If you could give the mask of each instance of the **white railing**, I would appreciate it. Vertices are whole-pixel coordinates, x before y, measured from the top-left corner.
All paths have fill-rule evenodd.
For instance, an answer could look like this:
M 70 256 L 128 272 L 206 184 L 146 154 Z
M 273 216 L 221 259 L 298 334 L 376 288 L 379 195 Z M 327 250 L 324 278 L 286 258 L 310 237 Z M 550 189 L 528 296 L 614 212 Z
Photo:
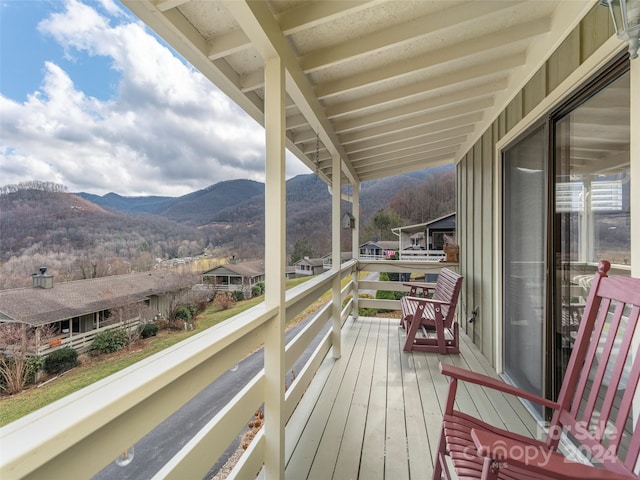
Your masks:
M 440 250 L 401 250 L 399 253 L 399 260 L 410 261 L 437 262 L 441 261 L 446 258 L 444 251 Z
M 75 349 L 80 353 L 84 353 L 90 350 L 96 335 L 107 330 L 118 329 L 132 329 L 137 328 L 140 324 L 140 317 L 123 322 L 119 322 L 95 329 L 88 332 L 59 335 L 48 340 L 48 342 L 41 345 L 36 349 L 35 354 L 44 356 L 50 354 L 51 352 L 60 348 L 69 347 Z
M 270 323 L 278 319 L 278 308 L 261 304 L 45 407 L 0 429 L 2 441 L 2 459 L 0 477 L 4 480 L 23 478 L 89 478 L 114 460 L 248 354 L 261 346 Z M 339 279 L 349 278 L 334 300 L 340 302 L 336 309 L 329 301 L 285 348 L 285 372 L 289 370 L 329 320 L 333 310 L 340 313 L 332 324 L 341 326 L 356 306 L 393 309 L 399 301 L 366 299 L 354 300 L 354 289 L 400 288 L 398 282 L 356 281 L 355 270 L 436 273 L 443 264 L 423 265 L 393 261 L 352 261 L 342 264 L 340 271 L 326 272 L 286 292 L 286 320 L 292 319 L 321 297 Z M 172 458 L 154 478 L 202 478 L 243 429 L 248 419 L 265 401 L 265 374 L 263 369 Z M 333 333 L 330 328 L 315 348 L 312 355 L 286 391 L 284 409 L 286 419 L 290 417 L 310 384 L 316 371 L 332 346 Z M 264 437 L 262 428 L 234 469 L 232 478 L 254 478 L 264 463 Z

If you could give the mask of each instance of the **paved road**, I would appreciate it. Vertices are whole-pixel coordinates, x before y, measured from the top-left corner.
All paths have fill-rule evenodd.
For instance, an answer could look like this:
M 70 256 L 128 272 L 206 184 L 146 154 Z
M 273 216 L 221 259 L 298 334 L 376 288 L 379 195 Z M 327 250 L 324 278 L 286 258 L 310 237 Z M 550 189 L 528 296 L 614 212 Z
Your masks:
M 134 458 L 129 465 L 122 467 L 112 463 L 95 476 L 94 480 L 142 480 L 151 478 L 171 458 L 217 413 L 228 403 L 239 390 L 264 367 L 263 353 L 260 349 L 240 362 L 237 371 L 228 371 L 206 388 L 183 407 L 146 436 L 134 446 Z M 329 329 L 330 325 L 328 321 L 322 331 L 294 366 L 292 370 L 299 372 L 324 333 Z M 311 316 L 285 333 L 286 341 L 290 340 L 303 328 Z M 235 442 L 213 468 L 211 472 L 215 472 L 235 449 L 239 442 Z M 291 383 L 291 378 L 287 378 L 287 384 Z

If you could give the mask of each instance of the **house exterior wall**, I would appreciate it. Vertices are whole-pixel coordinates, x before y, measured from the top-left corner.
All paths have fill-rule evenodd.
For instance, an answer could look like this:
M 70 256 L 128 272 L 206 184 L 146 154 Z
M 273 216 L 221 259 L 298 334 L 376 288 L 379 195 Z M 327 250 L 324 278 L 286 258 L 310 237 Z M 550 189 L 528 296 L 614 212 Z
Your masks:
M 485 356 L 496 366 L 497 350 L 501 337 L 496 325 L 500 318 L 501 218 L 500 161 L 498 148 L 507 135 L 512 138 L 521 133 L 535 120 L 541 118 L 546 113 L 540 110 L 543 105 L 549 111 L 601 67 L 597 60 L 607 55 L 611 57 L 625 47 L 617 41 L 608 10 L 596 4 L 580 23 L 532 77 L 456 166 L 458 226 L 457 233 L 460 249 L 460 272 L 465 277 L 459 303 L 461 326 L 479 347 Z M 465 322 L 475 307 L 480 308 L 477 319 L 472 325 Z M 634 160 L 632 145 L 632 170 L 638 171 L 638 154 Z M 640 69 L 640 60 L 632 60 L 632 69 Z M 575 81 L 575 73 L 582 73 L 582 78 Z M 632 122 L 631 131 L 640 131 L 640 124 L 635 129 Z M 632 211 L 632 216 L 638 217 L 638 212 Z

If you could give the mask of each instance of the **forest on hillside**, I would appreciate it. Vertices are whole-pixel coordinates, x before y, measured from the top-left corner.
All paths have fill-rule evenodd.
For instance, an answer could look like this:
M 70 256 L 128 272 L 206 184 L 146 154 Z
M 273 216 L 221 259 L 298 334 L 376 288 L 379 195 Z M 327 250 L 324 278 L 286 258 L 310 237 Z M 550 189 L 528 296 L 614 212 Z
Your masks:
M 32 274 L 45 265 L 58 281 L 63 281 L 149 270 L 163 260 L 196 256 L 206 252 L 219 258 L 253 259 L 264 257 L 264 190 L 252 182 L 250 190 L 253 195 L 240 196 L 237 191 L 244 183 L 223 182 L 222 189 L 213 186 L 185 197 L 190 208 L 184 208 L 183 197 L 168 201 L 162 198 L 162 206 L 173 218 L 155 214 L 108 209 L 71 193 L 63 185 L 35 181 L 24 184 L 5 186 L 0 189 L 0 288 L 11 288 L 30 285 Z M 360 239 L 362 243 L 374 237 L 381 239 L 395 239 L 390 229 L 397 226 L 424 222 L 455 211 L 455 174 L 453 168 L 432 170 L 422 175 L 405 175 L 363 183 L 361 187 L 360 202 L 361 220 Z M 326 185 L 313 175 L 302 175 L 287 181 L 287 255 L 304 247 L 305 255 L 322 256 L 330 251 L 331 199 Z M 351 232 L 343 229 L 341 241 L 343 251 L 351 251 Z M 212 208 L 211 195 L 233 196 L 233 201 L 220 202 L 220 208 Z M 190 211 L 184 222 L 174 220 L 180 211 Z M 342 211 L 351 211 L 350 203 L 342 201 Z M 118 202 L 125 203 L 126 197 L 119 197 Z M 351 193 L 347 185 L 343 193 Z

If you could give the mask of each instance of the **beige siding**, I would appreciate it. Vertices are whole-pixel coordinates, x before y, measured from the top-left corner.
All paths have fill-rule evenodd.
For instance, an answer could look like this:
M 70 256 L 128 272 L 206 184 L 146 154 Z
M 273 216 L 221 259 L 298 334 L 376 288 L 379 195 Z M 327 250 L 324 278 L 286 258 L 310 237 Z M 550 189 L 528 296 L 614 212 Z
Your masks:
M 527 84 L 523 90 L 523 108 L 522 115 L 525 116 L 537 105 L 543 100 L 546 94 L 546 66 L 543 66 L 531 79 Z
M 498 239 L 494 237 L 496 223 L 501 221 L 500 213 L 494 201 L 498 186 L 494 182 L 496 171 L 500 164 L 499 160 L 494 158 L 496 143 L 544 99 L 583 62 L 614 34 L 607 10 L 596 5 L 572 33 L 557 49 L 497 118 L 492 125 L 462 159 L 457 166 L 458 206 L 458 234 L 460 245 L 460 268 L 465 280 L 461 295 L 460 310 L 461 325 L 486 356 L 493 362 L 495 357 L 495 295 L 496 275 L 492 268 L 494 263 L 493 249 Z M 466 321 L 475 306 L 479 306 L 479 315 L 475 324 L 466 325 Z
M 493 204 L 493 178 L 491 166 L 492 162 L 493 134 L 493 125 L 482 138 L 482 160 L 481 164 L 482 176 L 482 218 L 483 230 L 488 233 L 481 236 L 481 255 L 482 261 L 480 275 L 480 295 L 475 296 L 476 304 L 479 309 L 479 314 L 474 326 L 480 341 L 476 341 L 480 349 L 485 355 L 490 356 L 492 351 L 493 337 L 492 320 L 494 316 L 491 295 L 491 289 L 482 288 L 482 285 L 493 285 L 493 235 L 494 227 Z
M 475 144 L 473 151 L 473 160 L 474 209 L 473 213 L 475 238 L 480 238 L 483 229 L 484 221 L 482 214 L 482 195 L 483 191 L 482 172 L 482 141 Z M 467 305 L 468 316 L 475 307 L 482 288 L 482 250 L 483 240 L 473 242 L 473 277 L 472 275 L 473 286 L 472 290 L 473 294 L 470 298 L 470 302 Z M 472 324 L 467 332 L 475 343 L 479 343 L 480 338 L 475 330 L 476 326 Z

